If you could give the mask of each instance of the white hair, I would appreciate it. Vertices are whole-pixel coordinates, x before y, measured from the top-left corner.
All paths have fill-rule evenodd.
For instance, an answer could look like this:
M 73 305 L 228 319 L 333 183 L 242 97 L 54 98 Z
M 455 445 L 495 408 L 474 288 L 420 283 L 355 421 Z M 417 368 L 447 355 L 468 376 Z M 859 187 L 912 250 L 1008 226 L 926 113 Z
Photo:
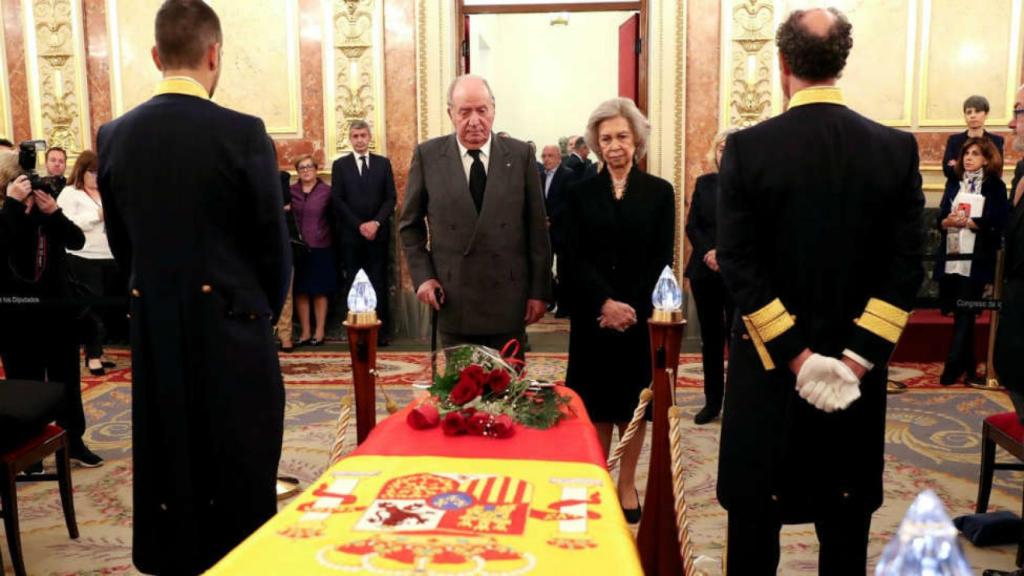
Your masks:
M 447 107 L 451 109 L 454 92 L 458 84 L 464 80 L 468 80 L 472 79 L 479 80 L 483 84 L 487 91 L 493 105 L 495 102 L 494 94 L 487 80 L 481 76 L 473 74 L 465 74 L 457 77 L 450 83 L 447 93 Z
M 631 99 L 620 97 L 604 101 L 593 111 L 587 123 L 584 139 L 589 148 L 603 161 L 598 140 L 598 128 L 604 121 L 619 117 L 624 118 L 630 126 L 635 144 L 634 161 L 638 161 L 644 157 L 647 151 L 647 146 L 650 130 L 650 123 Z

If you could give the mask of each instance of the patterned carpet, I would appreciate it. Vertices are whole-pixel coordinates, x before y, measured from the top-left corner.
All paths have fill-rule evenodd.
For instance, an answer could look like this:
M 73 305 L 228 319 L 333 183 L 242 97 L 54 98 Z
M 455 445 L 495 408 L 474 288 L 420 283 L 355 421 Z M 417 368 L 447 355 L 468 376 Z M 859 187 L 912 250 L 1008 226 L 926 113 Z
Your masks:
M 119 368 L 100 378 L 87 378 L 84 382 L 89 444 L 108 461 L 99 469 L 75 469 L 76 506 L 81 534 L 77 541 L 68 540 L 54 483 L 18 486 L 23 545 L 30 574 L 91 576 L 135 573 L 130 560 L 130 377 L 127 352 L 112 352 Z M 899 365 L 893 376 L 910 385 L 910 392 L 889 398 L 887 440 L 886 503 L 873 519 L 870 553 L 872 566 L 916 493 L 925 488 L 934 488 L 954 516 L 972 512 L 975 499 L 981 423 L 984 416 L 1010 408 L 1002 394 L 959 388 L 935 390 L 939 365 Z M 325 467 L 340 399 L 348 390 L 349 363 L 347 352 L 299 352 L 281 357 L 288 390 L 285 445 L 280 471 L 309 484 Z M 684 430 L 688 476 L 687 485 L 693 538 L 698 554 L 717 559 L 722 555 L 726 515 L 714 500 L 719 424 L 697 427 L 688 422 Z M 411 383 L 424 380 L 430 375 L 425 353 L 381 353 L 378 365 L 389 394 L 401 404 L 412 399 Z M 816 574 L 816 544 L 812 525 L 784 528 L 781 574 Z M 686 354 L 676 401 L 692 416 L 702 403 L 699 357 Z M 1019 511 L 1023 474 L 1002 472 L 996 475 L 991 508 Z M 982 568 L 1011 568 L 1015 549 L 1012 545 L 978 550 L 965 543 L 969 558 L 979 575 Z M 564 376 L 565 354 L 529 354 L 530 374 L 536 378 L 558 381 Z M 646 482 L 646 451 L 640 466 L 640 485 Z M 3 554 L 8 557 L 4 535 Z

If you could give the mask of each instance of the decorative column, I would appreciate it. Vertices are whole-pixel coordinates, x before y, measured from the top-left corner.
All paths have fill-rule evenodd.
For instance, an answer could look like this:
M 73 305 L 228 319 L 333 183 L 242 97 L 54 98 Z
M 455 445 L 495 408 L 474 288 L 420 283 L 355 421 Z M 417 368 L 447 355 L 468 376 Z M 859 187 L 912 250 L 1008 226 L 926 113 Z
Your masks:
M 681 310 L 682 294 L 672 269 L 666 266 L 656 286 L 653 296 L 654 312 L 648 323 L 651 342 L 652 386 L 654 392 L 653 423 L 648 481 L 643 508 L 644 512 L 638 531 L 637 542 L 645 574 L 683 574 L 683 564 L 677 532 L 671 463 L 669 409 L 674 405 L 676 376 L 678 368 L 680 346 L 685 324 Z
M 371 150 L 384 154 L 385 139 L 382 78 L 383 74 L 382 0 L 324 0 L 326 28 L 324 45 L 325 121 L 326 159 L 328 163 L 351 149 L 348 139 L 349 127 L 353 120 L 365 120 L 371 127 Z
M 722 76 L 721 80 L 722 102 L 719 125 L 726 127 L 746 127 L 760 122 L 773 114 L 773 85 L 776 73 L 774 42 L 775 28 L 775 2 L 771 0 L 734 0 L 723 7 L 723 25 Z
M 65 149 L 71 161 L 82 150 L 91 147 L 91 140 L 85 76 L 86 64 L 83 35 L 83 23 L 80 2 L 71 0 L 22 0 L 23 10 L 31 128 L 33 138 L 45 139 L 48 146 L 59 146 Z

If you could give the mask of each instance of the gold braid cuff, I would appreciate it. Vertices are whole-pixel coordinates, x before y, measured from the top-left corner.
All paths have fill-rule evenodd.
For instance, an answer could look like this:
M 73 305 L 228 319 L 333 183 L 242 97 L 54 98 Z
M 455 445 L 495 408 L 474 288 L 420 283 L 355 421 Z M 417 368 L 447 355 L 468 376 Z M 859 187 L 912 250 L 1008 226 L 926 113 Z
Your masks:
M 884 301 L 876 298 L 870 298 L 863 314 L 855 320 L 855 324 L 893 344 L 897 343 L 910 317 L 910 313 Z
M 795 317 L 790 315 L 780 300 L 776 298 L 768 304 L 751 314 L 742 317 L 748 333 L 766 370 L 773 370 L 775 366 L 765 345 L 783 334 L 795 326 Z

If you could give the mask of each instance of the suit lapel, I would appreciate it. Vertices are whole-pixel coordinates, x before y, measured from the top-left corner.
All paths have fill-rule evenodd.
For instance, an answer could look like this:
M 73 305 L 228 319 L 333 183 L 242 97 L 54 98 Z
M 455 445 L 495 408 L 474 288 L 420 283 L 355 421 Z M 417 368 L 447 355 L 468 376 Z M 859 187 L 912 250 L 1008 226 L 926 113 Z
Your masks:
M 471 214 L 474 219 L 478 216 L 469 191 L 468 184 L 458 147 L 456 135 L 451 133 L 441 151 L 441 160 L 442 172 L 446 178 L 446 190 L 451 195 L 459 213 L 467 215 Z
M 488 161 L 487 178 L 483 201 L 472 235 L 466 249 L 467 255 L 471 249 L 482 225 L 498 209 L 511 174 L 511 158 L 509 152 L 500 139 L 491 134 L 491 142 L 490 157 Z M 466 185 L 466 196 L 473 205 Z

